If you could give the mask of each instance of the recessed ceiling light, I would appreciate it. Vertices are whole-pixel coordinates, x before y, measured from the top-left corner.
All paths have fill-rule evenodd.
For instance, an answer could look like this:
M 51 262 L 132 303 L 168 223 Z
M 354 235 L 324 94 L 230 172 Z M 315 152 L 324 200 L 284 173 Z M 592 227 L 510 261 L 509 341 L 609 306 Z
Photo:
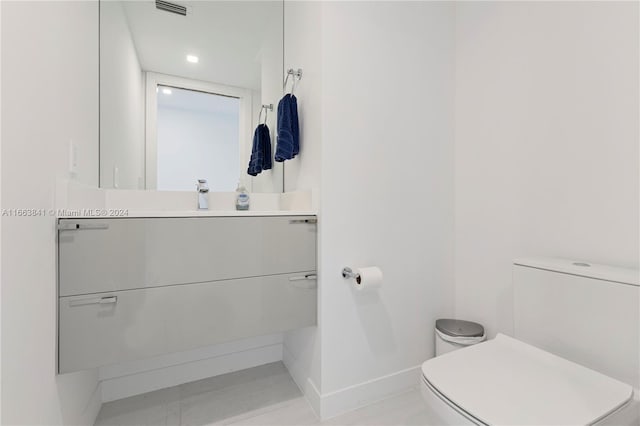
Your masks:
M 197 63 L 199 62 L 199 58 L 197 56 L 193 55 L 187 55 L 186 58 L 188 62 L 193 63 Z
M 163 88 L 162 90 L 163 94 L 168 95 L 170 95 L 172 92 L 170 88 Z

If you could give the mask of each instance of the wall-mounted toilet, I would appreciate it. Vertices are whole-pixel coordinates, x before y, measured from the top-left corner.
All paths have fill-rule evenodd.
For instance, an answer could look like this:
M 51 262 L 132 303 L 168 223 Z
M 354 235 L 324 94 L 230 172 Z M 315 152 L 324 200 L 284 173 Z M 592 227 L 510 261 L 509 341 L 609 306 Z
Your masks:
M 640 285 L 638 271 L 555 259 L 527 259 L 514 262 L 514 338 L 499 334 L 495 339 L 444 354 L 425 362 L 422 367 L 422 393 L 431 413 L 441 425 L 640 425 L 640 402 L 634 396 L 640 386 L 640 320 Z

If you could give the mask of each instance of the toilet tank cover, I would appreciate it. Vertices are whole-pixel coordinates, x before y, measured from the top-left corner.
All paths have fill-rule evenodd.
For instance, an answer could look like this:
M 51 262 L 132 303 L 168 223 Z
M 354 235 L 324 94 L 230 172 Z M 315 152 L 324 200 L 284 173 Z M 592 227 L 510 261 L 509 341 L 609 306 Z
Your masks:
M 442 333 L 454 337 L 477 337 L 485 335 L 483 326 L 477 323 L 463 320 L 451 319 L 438 319 L 436 322 L 436 329 Z

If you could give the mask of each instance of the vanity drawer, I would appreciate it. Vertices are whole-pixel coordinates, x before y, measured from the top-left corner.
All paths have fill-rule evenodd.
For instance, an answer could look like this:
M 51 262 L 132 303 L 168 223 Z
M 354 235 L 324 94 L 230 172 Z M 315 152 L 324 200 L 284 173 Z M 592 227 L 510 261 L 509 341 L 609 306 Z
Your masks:
M 314 216 L 278 216 L 274 217 L 223 217 L 155 218 L 81 219 L 60 219 L 59 228 L 59 296 L 66 296 L 221 280 L 316 270 L 316 228 Z
M 317 287 L 314 270 L 300 273 L 122 291 L 79 296 L 63 297 L 59 299 L 59 372 L 64 373 L 162 354 L 187 350 L 207 345 L 316 325 L 317 321 Z

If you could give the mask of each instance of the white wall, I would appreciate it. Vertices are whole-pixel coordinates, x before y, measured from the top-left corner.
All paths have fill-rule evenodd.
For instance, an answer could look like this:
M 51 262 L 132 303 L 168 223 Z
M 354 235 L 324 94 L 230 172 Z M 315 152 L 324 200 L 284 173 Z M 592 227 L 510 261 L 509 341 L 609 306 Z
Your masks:
M 491 337 L 497 332 L 513 332 L 511 262 L 514 257 L 533 255 L 557 256 L 638 268 L 639 250 L 639 88 L 638 84 L 639 38 L 638 2 L 466 2 L 457 5 L 455 194 L 456 198 L 455 235 L 456 317 L 483 322 Z
M 322 23 L 323 3 L 315 1 L 284 1 L 285 20 L 284 37 L 285 70 L 303 68 L 303 77 L 297 84 L 295 94 L 298 100 L 298 106 L 300 130 L 300 153 L 295 159 L 284 162 L 285 184 L 284 191 L 310 190 L 314 193 L 313 210 L 317 211 L 319 207 L 318 197 L 321 177 L 322 133 Z M 317 388 L 321 386 L 320 373 L 320 342 L 318 330 L 322 327 L 320 318 L 318 326 L 285 333 L 283 359 L 294 380 L 309 398 L 317 396 Z M 323 292 L 322 279 L 320 275 L 319 280 L 319 295 Z M 318 248 L 322 246 L 322 235 L 318 235 Z M 318 402 L 316 397 L 314 404 L 314 409 L 319 410 Z M 322 266 L 322 259 L 319 255 L 318 268 Z M 317 228 L 321 229 L 323 225 L 321 220 Z
M 434 354 L 433 325 L 436 318 L 453 314 L 453 290 L 451 273 L 453 229 L 453 144 L 454 6 L 446 3 L 382 2 L 285 3 L 285 66 L 305 69 L 298 91 L 302 134 L 300 159 L 286 164 L 286 190 L 320 188 L 319 213 L 319 327 L 285 335 L 285 363 L 321 415 L 326 418 L 418 383 L 418 365 Z M 385 284 L 379 292 L 359 293 L 340 275 L 342 266 L 380 265 L 385 275 Z
M 453 290 L 451 273 L 453 226 L 453 137 L 454 5 L 450 3 L 380 2 L 336 2 L 324 6 L 323 85 L 324 104 L 323 115 L 321 212 L 321 273 L 322 278 L 321 313 L 322 393 L 332 393 L 376 378 L 416 367 L 434 354 L 433 329 L 435 319 L 453 313 Z M 365 294 L 357 292 L 339 274 L 343 266 L 358 266 L 377 265 L 384 271 L 385 283 L 379 293 Z
M 55 178 L 63 176 L 68 172 L 68 148 L 70 138 L 76 143 L 78 151 L 78 178 L 81 182 L 96 186 L 98 179 L 98 2 L 21 2 L 3 1 L 0 5 L 2 12 L 2 135 L 1 157 L 2 208 L 28 208 L 45 209 L 45 215 L 37 217 L 2 217 L 2 424 L 92 424 L 100 406 L 96 370 L 56 377 L 56 334 L 55 221 L 46 211 L 54 206 Z
M 296 1 L 285 1 L 285 70 L 302 68 L 304 77 L 297 83 L 295 92 L 298 102 L 300 133 L 300 153 L 293 160 L 285 161 L 285 191 L 302 190 L 310 190 L 317 196 L 320 188 L 322 143 L 322 71 L 322 3 L 315 1 L 306 2 Z M 316 196 L 315 209 L 319 204 Z M 290 82 L 287 89 L 291 87 Z
M 144 84 L 143 75 L 122 3 L 117 1 L 105 1 L 100 6 L 101 21 L 100 54 L 102 58 L 100 65 L 100 120 L 100 186 L 106 188 L 113 188 L 115 183 L 120 189 L 143 189 L 144 180 Z M 118 180 L 114 183 L 114 167 L 118 167 Z
M 264 36 L 262 48 L 258 59 L 260 63 L 261 77 L 260 91 L 254 91 L 256 109 L 253 110 L 251 132 L 247 151 L 247 164 L 250 157 L 253 134 L 258 122 L 261 105 L 273 104 L 273 111 L 268 111 L 267 122 L 272 140 L 271 149 L 272 160 L 275 153 L 277 128 L 276 123 L 276 115 L 278 103 L 282 97 L 283 49 L 283 16 L 281 3 L 276 6 L 279 13 L 271 13 L 270 22 Z M 251 192 L 283 192 L 283 163 L 273 161 L 272 169 L 264 171 L 254 178 L 246 173 L 247 166 L 243 164 L 241 168 L 241 173 L 246 181 L 251 182 Z M 264 111 L 262 117 L 264 123 Z

